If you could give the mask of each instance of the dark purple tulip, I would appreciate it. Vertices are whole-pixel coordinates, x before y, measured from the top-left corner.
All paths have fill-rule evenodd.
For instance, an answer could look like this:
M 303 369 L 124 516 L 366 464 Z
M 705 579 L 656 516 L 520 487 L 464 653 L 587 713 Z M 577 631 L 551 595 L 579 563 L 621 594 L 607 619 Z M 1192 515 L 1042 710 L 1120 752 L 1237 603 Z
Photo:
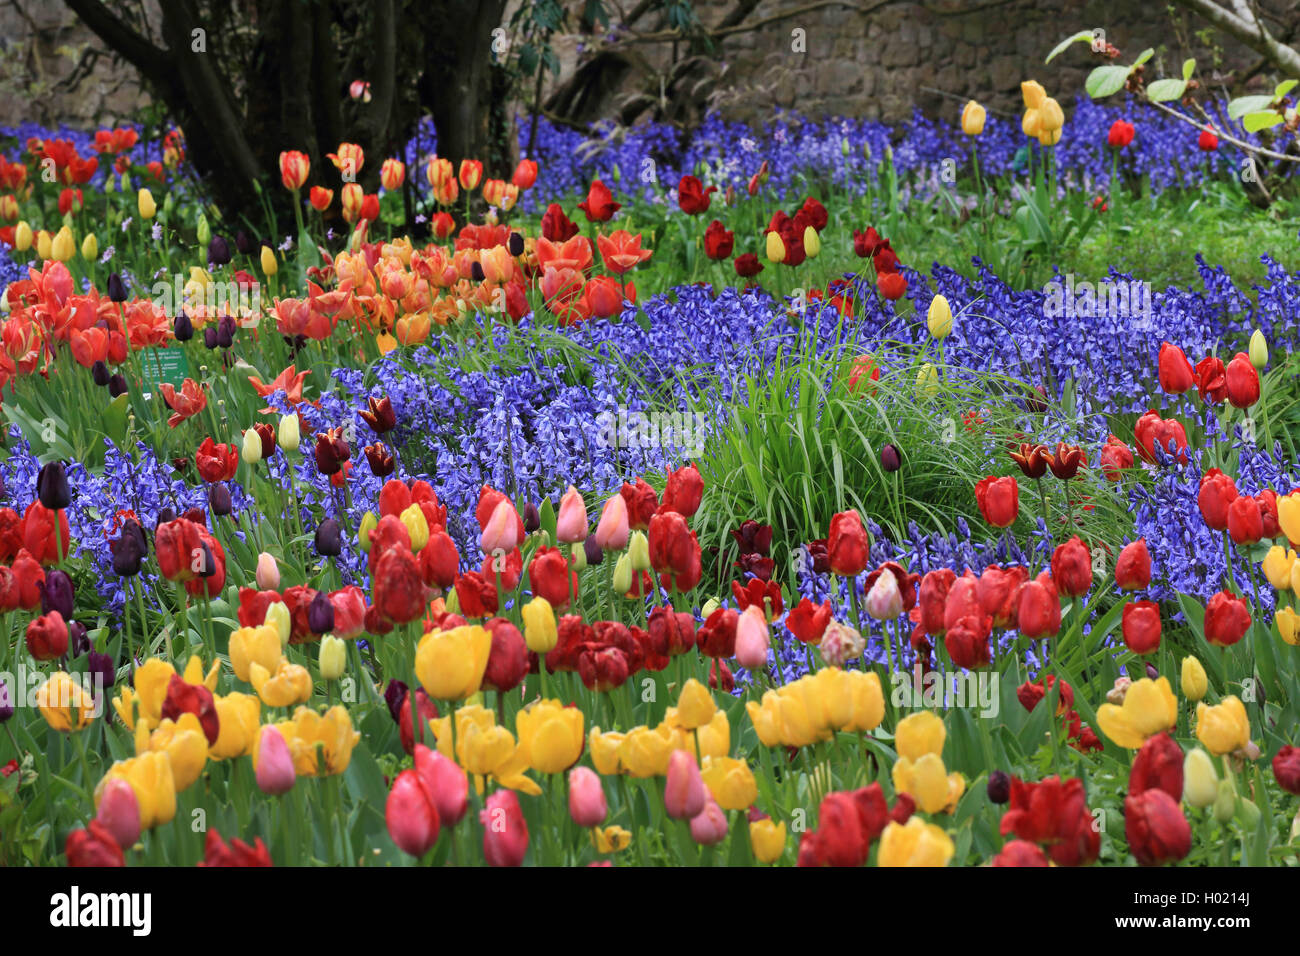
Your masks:
M 255 247 L 254 240 L 247 231 L 243 229 L 238 229 L 235 235 L 235 245 L 237 250 L 240 254 L 247 255 L 251 253 Z
M 0 724 L 8 721 L 13 715 L 15 711 L 13 696 L 6 682 L 0 679 Z
M 37 483 L 38 498 L 43 506 L 51 510 L 59 510 L 69 507 L 71 496 L 64 467 L 61 462 L 55 461 L 43 465 L 38 472 Z
M 314 543 L 319 556 L 338 556 L 341 551 L 341 533 L 338 520 L 333 518 L 327 518 L 319 524 L 316 530 Z
M 208 325 L 203 330 L 203 341 L 206 348 L 210 349 L 215 349 L 218 345 L 218 331 L 215 325 Z
M 120 274 L 116 273 L 109 274 L 107 282 L 107 295 L 111 302 L 118 303 L 124 302 L 128 297 L 126 289 Z
M 97 686 L 97 690 L 108 690 L 114 687 L 115 682 L 116 670 L 113 659 L 109 655 L 91 651 L 88 656 L 88 670 L 92 677 L 98 677 L 102 683 Z
M 52 610 L 58 611 L 65 621 L 72 621 L 75 601 L 75 588 L 67 573 L 59 569 L 52 569 L 47 571 L 43 582 L 37 582 L 41 597 L 41 613 L 46 614 Z
M 409 689 L 407 684 L 397 679 L 390 679 L 384 691 L 384 697 L 394 721 L 400 723 L 400 712 Z
M 513 232 L 510 234 L 508 247 L 511 255 L 516 257 L 522 255 L 524 251 L 525 245 L 524 237 L 519 232 Z
M 112 376 L 108 385 L 110 396 L 115 398 L 127 393 L 128 389 L 127 383 L 125 377 L 120 373 Z
M 232 260 L 227 240 L 219 235 L 213 235 L 210 240 L 208 248 L 208 262 L 216 267 L 228 264 Z
M 111 382 L 112 374 L 105 362 L 101 360 L 97 360 L 93 364 L 91 369 L 92 373 L 92 378 L 96 385 L 100 387 L 105 387 Z
M 75 621 L 68 621 L 69 643 L 69 655 L 74 658 L 90 652 L 93 646 L 87 635 L 87 631 L 83 623 Z
M 995 804 L 1006 804 L 1010 798 L 1011 779 L 1008 774 L 1000 770 L 995 770 L 990 773 L 987 783 L 987 794 L 990 801 Z
M 600 546 L 596 543 L 594 536 L 589 536 L 584 542 L 584 550 L 587 564 L 592 566 L 599 565 L 603 559 L 603 551 Z
M 881 460 L 882 468 L 887 472 L 896 472 L 901 466 L 901 456 L 897 447 L 891 443 L 883 446 L 881 450 Z
M 473 280 L 477 282 L 481 282 L 485 279 L 485 274 L 481 264 L 479 261 L 475 260 L 472 264 L 471 271 Z
M 119 537 L 110 541 L 114 571 L 120 576 L 132 576 L 139 573 L 148 548 L 143 528 L 139 522 L 129 518 L 123 525 Z
M 224 316 L 217 322 L 217 343 L 220 348 L 230 348 L 233 344 L 233 340 L 237 327 L 234 319 L 230 316 Z
M 223 516 L 229 515 L 232 510 L 231 493 L 223 482 L 212 486 L 209 495 L 210 509 L 214 515 Z
M 186 342 L 192 339 L 194 334 L 194 329 L 192 321 L 186 313 L 182 312 L 176 316 L 174 323 L 174 335 L 177 340 L 181 342 Z
M 522 519 L 524 524 L 525 532 L 530 534 L 538 530 L 540 526 L 540 515 L 539 510 L 536 504 L 529 502 L 525 507 Z
M 327 634 L 333 630 L 335 621 L 334 609 L 327 594 L 322 591 L 318 591 L 308 607 L 308 625 L 311 631 L 316 634 Z
M 1159 672 L 1155 666 L 1149 662 L 1145 664 L 1146 676 L 1153 681 L 1159 678 Z
M 160 525 L 173 520 L 177 517 L 173 508 L 165 507 L 158 511 L 156 524 Z

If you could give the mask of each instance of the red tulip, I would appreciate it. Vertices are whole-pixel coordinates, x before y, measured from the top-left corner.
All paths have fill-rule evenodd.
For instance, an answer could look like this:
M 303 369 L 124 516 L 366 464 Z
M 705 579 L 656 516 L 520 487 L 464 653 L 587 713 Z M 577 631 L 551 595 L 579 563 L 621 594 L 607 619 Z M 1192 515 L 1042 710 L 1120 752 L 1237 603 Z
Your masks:
M 1002 849 L 991 861 L 991 867 L 1048 867 L 1050 864 L 1042 849 L 1035 844 L 1024 840 L 1013 840 L 1006 843 Z
M 1256 543 L 1264 536 L 1263 519 L 1260 508 L 1253 497 L 1242 494 L 1230 502 L 1227 513 L 1227 530 L 1232 541 L 1239 545 Z
M 528 829 L 516 795 L 513 791 L 502 789 L 493 793 L 487 798 L 485 808 L 480 813 L 480 820 L 484 829 L 483 848 L 484 856 L 489 865 L 496 867 L 514 867 L 522 865 L 529 843 Z
M 586 199 L 578 205 L 584 212 L 589 222 L 603 222 L 607 221 L 621 208 L 621 204 L 613 201 L 612 193 L 601 180 L 597 179 L 592 182 Z
M 1160 347 L 1158 361 L 1158 378 L 1161 389 L 1170 394 L 1182 394 L 1196 384 L 1196 376 L 1192 366 L 1182 349 L 1165 341 Z
M 745 253 L 736 257 L 733 264 L 737 275 L 742 278 L 752 278 L 765 269 L 755 253 Z
M 711 200 L 711 194 L 717 190 L 717 186 L 711 186 L 706 189 L 698 178 L 692 175 L 686 175 L 680 180 L 678 188 L 678 203 L 683 212 L 689 215 L 697 215 L 708 210 Z
M 571 567 L 571 559 L 557 548 L 547 547 L 538 549 L 530 562 L 528 572 L 530 589 L 534 595 L 543 597 L 556 609 L 566 609 L 573 598 L 577 597 L 579 590 L 577 574 Z
M 698 470 L 694 464 L 689 464 L 671 472 L 668 476 L 664 493 L 659 508 L 660 512 L 673 511 L 687 518 L 692 517 L 699 508 L 703 491 L 703 481 Z
M 1002 817 L 1000 829 L 1003 836 L 1013 832 L 1020 838 L 1043 846 L 1056 864 L 1062 866 L 1075 866 L 1093 862 L 1099 853 L 1100 836 L 1093 826 L 1093 817 L 1087 805 L 1082 781 L 1075 777 L 1063 782 L 1057 776 L 1050 776 L 1038 783 L 1028 783 L 1013 777 L 1009 809 Z
M 995 566 L 989 566 L 979 576 L 976 589 L 977 599 L 983 612 L 992 619 L 992 626 L 1005 629 L 1015 629 L 1021 588 L 1028 581 L 1028 570 L 1021 566 L 1005 569 Z
M 1198 505 L 1208 528 L 1217 531 L 1224 531 L 1228 529 L 1228 515 L 1229 507 L 1239 496 L 1234 480 L 1217 468 L 1212 468 L 1202 476 L 1198 494 Z
M 907 292 L 907 279 L 899 272 L 886 272 L 878 275 L 877 286 L 883 296 L 888 300 L 895 301 L 901 298 Z
M 155 534 L 155 548 L 161 573 L 169 581 L 189 581 L 196 576 L 196 560 L 202 559 L 203 553 L 199 526 L 186 518 L 179 518 L 158 525 Z
M 1144 538 L 1128 543 L 1122 550 L 1116 562 L 1115 573 L 1116 584 L 1121 590 L 1128 591 L 1140 590 L 1149 586 L 1151 578 L 1151 558 Z
M 256 838 L 253 847 L 238 839 L 233 839 L 227 845 L 217 829 L 213 828 L 208 830 L 205 842 L 205 858 L 198 866 L 209 867 L 271 867 L 272 862 L 269 852 L 260 837 Z
M 1211 404 L 1217 404 L 1223 402 L 1227 396 L 1227 388 L 1226 369 L 1222 360 L 1214 356 L 1208 356 L 1197 363 L 1195 368 L 1198 393 L 1202 401 Z
M 1021 589 L 1017 614 L 1017 625 L 1020 634 L 1033 639 L 1055 636 L 1059 632 L 1061 620 L 1060 603 L 1056 588 L 1050 575 L 1044 572 L 1035 579 L 1026 583 Z
M 419 617 L 425 607 L 425 587 L 417 560 L 408 548 L 396 547 L 386 550 L 374 568 L 372 602 L 384 617 L 396 624 L 405 624 Z
M 1260 379 L 1257 371 L 1245 352 L 1237 352 L 1228 364 L 1226 372 L 1226 385 L 1228 401 L 1234 407 L 1242 409 L 1248 408 L 1258 402 L 1261 392 Z
M 1013 524 L 1018 515 L 1018 484 L 1014 478 L 988 476 L 975 485 L 975 494 L 977 505 L 985 521 L 995 527 L 1004 528 Z
M 70 535 L 67 513 L 63 508 L 56 511 L 47 508 L 38 500 L 33 500 L 24 512 L 22 530 L 23 549 L 41 565 L 53 565 L 69 555 Z
M 1176 800 L 1162 789 L 1149 789 L 1137 794 L 1130 794 L 1125 800 L 1125 834 L 1130 850 L 1141 865 L 1149 866 L 1182 860 L 1191 849 L 1191 829 Z
M 1118 118 L 1112 125 L 1108 133 L 1107 142 L 1111 148 L 1121 149 L 1131 144 L 1135 135 L 1135 128 L 1133 124 Z
M 421 742 L 416 740 L 415 727 L 412 722 L 413 717 L 409 689 L 402 699 L 398 713 L 399 735 L 403 749 L 408 754 L 412 754 Z M 438 718 L 439 712 L 435 703 L 421 687 L 415 690 L 415 701 L 420 731 L 420 740 L 432 741 L 432 733 L 428 726 L 428 722 Z
M 1199 134 L 1197 144 L 1200 150 L 1206 152 L 1217 150 L 1219 141 L 1215 132 L 1209 128 L 1204 128 Z
M 1109 435 L 1106 443 L 1102 448 L 1099 457 L 1099 463 L 1104 476 L 1108 481 L 1117 482 L 1123 477 L 1122 471 L 1134 467 L 1133 454 L 1126 444 L 1113 435 Z
M 195 458 L 198 472 L 205 482 L 212 483 L 229 480 L 235 477 L 239 461 L 239 453 L 234 444 L 215 444 L 211 437 L 206 437 L 196 453 Z
M 1166 731 L 1148 738 L 1135 756 L 1129 778 L 1129 796 L 1135 796 L 1151 789 L 1158 789 L 1165 792 L 1176 801 L 1181 799 L 1184 781 L 1184 754 L 1180 747 Z
M 298 190 L 304 185 L 310 171 L 310 159 L 303 153 L 296 150 L 280 152 L 279 161 L 282 183 L 287 190 Z
M 869 556 L 869 538 L 858 511 L 845 511 L 832 516 L 827 542 L 831 572 L 841 576 L 852 577 L 858 575 L 866 568 Z
M 671 590 L 688 591 L 697 584 L 701 576 L 701 551 L 695 532 L 690 530 L 684 517 L 677 512 L 669 511 L 655 514 L 650 520 L 648 533 L 650 561 L 655 571 L 664 576 L 665 586 Z
M 1159 607 L 1155 602 L 1147 601 L 1125 603 L 1122 614 L 1122 633 L 1125 644 L 1130 650 L 1139 655 L 1153 653 L 1159 649 L 1161 634 L 1161 621 Z
M 736 633 L 739 615 L 733 608 L 720 608 L 713 611 L 701 626 L 697 635 L 700 652 L 706 656 L 717 658 L 730 658 L 734 656 Z
M 1188 461 L 1186 433 L 1181 423 L 1174 419 L 1164 420 L 1152 409 L 1141 416 L 1135 425 L 1134 432 L 1139 453 L 1144 460 L 1152 463 L 1156 463 L 1155 448 L 1157 444 L 1167 455 L 1172 454 L 1179 462 L 1184 464 Z
M 26 625 L 26 643 L 28 651 L 35 660 L 42 661 L 56 660 L 68 653 L 69 633 L 67 624 L 59 611 L 53 610 L 34 619 Z
M 1088 549 L 1076 535 L 1055 549 L 1051 560 L 1052 578 L 1059 593 L 1067 597 L 1077 597 L 1086 594 L 1091 587 L 1092 579 L 1091 555 Z
M 1206 640 L 1213 645 L 1221 647 L 1231 646 L 1239 642 L 1251 625 L 1251 618 L 1245 601 L 1230 591 L 1224 590 L 1213 595 L 1207 605 L 1204 617 L 1204 631 Z
M 197 718 L 210 746 L 216 743 L 219 733 L 219 720 L 212 692 L 203 684 L 190 684 L 179 675 L 173 673 L 169 679 L 164 700 L 161 707 L 161 718 L 177 720 L 185 713 L 193 714 Z
M 68 867 L 120 867 L 125 866 L 122 850 L 108 829 L 96 820 L 92 820 L 85 828 L 70 832 L 65 843 L 65 853 Z
M 441 826 L 453 827 L 463 818 L 468 806 L 468 777 L 455 761 L 434 750 L 420 744 L 415 747 L 414 770 L 420 776 L 425 792 L 437 810 Z
M 420 858 L 436 844 L 439 834 L 439 816 L 436 808 L 422 784 L 419 774 L 413 769 L 406 769 L 398 775 L 387 797 L 385 809 L 385 820 L 388 831 L 395 844 L 404 852 Z
M 431 534 L 428 541 L 419 554 L 418 560 L 422 578 L 427 585 L 445 590 L 453 586 L 459 567 L 459 555 L 454 542 L 446 532 L 441 531 Z
M 708 226 L 704 235 L 704 248 L 707 258 L 717 261 L 730 257 L 734 248 L 734 232 L 727 230 L 721 221 L 715 219 Z
M 926 573 L 921 579 L 918 602 L 920 614 L 920 625 L 927 634 L 935 635 L 942 634 L 945 628 L 945 610 L 949 593 L 957 579 L 954 571 L 949 568 L 939 568 Z
M 1274 757 L 1272 763 L 1272 767 L 1276 780 L 1281 788 L 1291 794 L 1300 795 L 1300 747 L 1287 745 L 1282 747 Z
M 535 184 L 538 174 L 538 165 L 535 161 L 528 159 L 521 159 L 513 173 L 511 183 L 521 190 L 527 190 Z
M 559 204 L 551 203 L 544 214 L 540 225 L 542 236 L 549 241 L 561 243 L 565 242 L 578 234 L 579 227 L 568 218 Z

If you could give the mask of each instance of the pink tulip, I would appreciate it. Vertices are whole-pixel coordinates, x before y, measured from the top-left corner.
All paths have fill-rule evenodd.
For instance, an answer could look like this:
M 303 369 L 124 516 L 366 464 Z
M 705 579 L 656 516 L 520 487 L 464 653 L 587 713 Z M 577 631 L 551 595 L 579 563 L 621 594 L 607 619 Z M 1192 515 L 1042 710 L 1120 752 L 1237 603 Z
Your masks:
M 711 845 L 719 843 L 726 837 L 728 830 L 728 822 L 724 812 L 710 795 L 707 800 L 704 810 L 690 821 L 691 836 L 699 845 Z
M 280 795 L 292 789 L 296 781 L 296 774 L 292 757 L 286 742 L 278 729 L 272 725 L 264 725 L 259 733 L 256 778 L 257 785 L 263 792 L 272 795 Z
M 675 750 L 670 756 L 667 768 L 664 801 L 666 811 L 671 818 L 689 820 L 699 816 L 704 809 L 708 796 L 694 755 L 687 750 Z
M 437 810 L 429 798 L 416 771 L 408 769 L 398 775 L 387 798 L 385 810 L 385 818 L 388 831 L 395 844 L 404 852 L 415 857 L 421 857 L 433 847 L 439 837 L 439 819 Z
M 131 785 L 121 778 L 107 777 L 99 802 L 96 820 L 108 830 L 121 848 L 128 849 L 138 841 L 141 831 L 141 824 L 138 801 Z
M 270 553 L 262 552 L 258 558 L 255 575 L 255 580 L 259 589 L 278 591 L 280 587 L 280 575 L 276 560 Z
M 594 534 L 594 538 L 603 551 L 620 551 L 626 546 L 629 538 L 629 521 L 626 504 L 621 494 L 614 494 L 604 505 L 601 516 Z
M 498 790 L 487 798 L 485 809 L 480 811 L 480 821 L 484 828 L 483 850 L 486 861 L 493 867 L 516 867 L 521 865 L 528 849 L 529 837 L 528 829 L 515 792 L 508 790 Z
M 769 646 L 769 633 L 763 609 L 756 605 L 750 605 L 740 617 L 736 630 L 735 657 L 740 665 L 750 670 L 756 670 L 763 667 L 767 661 Z
M 491 555 L 498 553 L 507 554 L 518 546 L 518 530 L 519 516 L 513 504 L 508 500 L 502 500 L 497 504 L 481 534 L 480 543 L 484 554 Z
M 607 804 L 599 776 L 589 768 L 580 766 L 572 769 L 569 774 L 569 811 L 574 822 L 580 827 L 591 828 L 601 823 L 607 815 Z
M 877 578 L 866 597 L 866 608 L 869 615 L 876 620 L 892 620 L 904 613 L 903 601 L 895 575 L 890 570 L 884 570 Z
M 575 543 L 584 541 L 589 533 L 588 517 L 584 500 L 571 484 L 561 500 L 556 527 L 556 536 L 558 541 L 564 543 Z
M 462 819 L 467 809 L 468 797 L 468 778 L 459 765 L 444 755 L 421 744 L 416 744 L 414 766 L 428 795 L 436 808 L 442 825 L 453 827 Z

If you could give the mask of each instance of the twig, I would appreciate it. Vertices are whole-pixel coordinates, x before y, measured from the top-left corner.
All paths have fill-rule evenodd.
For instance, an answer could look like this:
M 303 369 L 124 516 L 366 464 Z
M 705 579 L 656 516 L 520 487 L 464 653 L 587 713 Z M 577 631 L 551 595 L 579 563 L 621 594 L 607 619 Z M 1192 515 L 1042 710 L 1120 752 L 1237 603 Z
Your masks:
M 1250 144 L 1220 130 L 1215 130 L 1217 136 L 1244 151 L 1261 155 L 1277 160 L 1296 163 L 1300 163 L 1300 157 L 1281 153 L 1263 147 Z M 1199 129 L 1205 129 L 1206 125 L 1161 103 L 1148 100 L 1149 104 L 1182 121 Z

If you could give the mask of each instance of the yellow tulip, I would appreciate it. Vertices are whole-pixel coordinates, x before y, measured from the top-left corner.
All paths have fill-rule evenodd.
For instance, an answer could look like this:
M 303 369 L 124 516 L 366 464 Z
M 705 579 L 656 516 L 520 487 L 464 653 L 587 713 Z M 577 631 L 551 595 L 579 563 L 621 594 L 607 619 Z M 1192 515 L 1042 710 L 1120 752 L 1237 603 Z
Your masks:
M 612 588 L 616 595 L 626 595 L 633 585 L 633 572 L 630 555 L 625 551 L 616 561 L 611 581 Z
M 250 672 L 250 665 L 255 662 L 268 672 L 274 672 L 278 667 L 282 654 L 282 643 L 279 629 L 274 625 L 265 624 L 255 627 L 241 627 L 230 634 L 228 649 L 229 658 L 236 677 L 243 681 L 251 683 Z
M 197 655 L 191 655 L 181 676 L 186 683 L 196 686 L 204 686 L 211 692 L 215 692 L 222 662 L 216 658 L 210 668 L 205 674 L 201 658 Z
M 311 698 L 313 688 L 310 672 L 303 666 L 289 662 L 287 658 L 281 658 L 273 671 L 254 661 L 249 665 L 249 681 L 265 704 L 272 707 L 286 707 L 307 702 Z
M 1040 135 L 1041 129 L 1041 117 L 1038 109 L 1027 109 L 1022 117 L 1022 133 L 1027 137 L 1036 138 Z
M 576 707 L 564 707 L 559 700 L 543 700 L 517 713 L 516 726 L 522 758 L 526 764 L 541 773 L 553 774 L 562 772 L 574 764 L 582 754 L 584 741 L 584 722 L 582 712 Z
M 1062 129 L 1058 128 L 1050 131 L 1040 130 L 1038 137 L 1041 146 L 1054 146 L 1060 141 L 1062 134 Z
M 515 738 L 506 728 L 495 725 L 487 726 L 472 723 L 466 726 L 463 741 L 457 740 L 457 749 L 461 751 L 463 768 L 469 773 L 481 776 L 492 775 L 515 757 L 517 746 Z
M 921 367 L 917 374 L 916 383 L 918 392 L 923 395 L 933 397 L 938 391 L 938 372 L 933 364 L 926 362 Z
M 657 730 L 672 741 L 673 749 L 685 750 L 701 758 L 711 756 L 724 757 L 730 752 L 730 726 L 726 712 L 720 709 L 715 712 L 709 723 L 693 729 L 684 728 L 680 722 L 680 712 L 675 708 L 669 708 L 664 721 Z
M 81 247 L 81 254 L 83 259 L 87 261 L 94 261 L 98 256 L 98 245 L 96 236 L 92 233 L 88 233 L 84 238 Z
M 296 772 L 300 775 L 315 776 L 322 772 L 321 757 L 324 775 L 340 774 L 347 770 L 354 747 L 360 739 L 360 733 L 354 731 L 348 711 L 340 705 L 336 705 L 321 715 L 306 707 L 299 707 L 291 721 L 284 721 L 276 725 L 289 746 Z
M 1213 804 L 1218 795 L 1219 782 L 1212 758 L 1203 749 L 1195 748 L 1187 753 L 1184 763 L 1184 797 L 1191 806 L 1202 809 Z
M 1231 753 L 1246 746 L 1250 741 L 1250 725 L 1244 706 L 1237 696 L 1228 696 L 1215 706 L 1198 703 L 1196 713 L 1196 736 L 1211 754 L 1218 756 Z
M 589 745 L 593 766 L 601 775 L 614 775 L 624 772 L 626 768 L 622 765 L 620 754 L 626 735 L 621 733 L 613 732 L 602 733 L 599 727 L 593 727 L 589 736 Z
M 1252 365 L 1258 370 L 1262 370 L 1269 362 L 1269 352 L 1267 342 L 1262 332 L 1257 328 L 1253 332 L 1249 342 L 1248 355 Z
M 93 695 L 89 693 L 80 681 L 74 680 L 67 672 L 59 671 L 52 674 L 36 691 L 36 704 L 43 718 L 52 729 L 63 733 L 79 731 L 88 725 L 96 714 Z
M 423 511 L 418 504 L 413 503 L 400 513 L 399 519 L 406 528 L 411 540 L 411 552 L 418 552 L 427 544 L 429 537 L 429 528 Z
M 20 221 L 15 228 L 15 249 L 18 251 L 27 251 L 32 245 L 34 239 L 33 232 L 30 225 L 25 221 Z
M 1261 564 L 1261 568 L 1269 582 L 1276 590 L 1287 590 L 1291 588 L 1292 572 L 1297 560 L 1296 552 L 1278 545 L 1274 545 L 1270 548 Z
M 631 533 L 628 545 L 628 553 L 633 571 L 637 572 L 653 570 L 649 552 L 648 539 L 645 532 L 639 530 Z
M 1063 111 L 1060 105 L 1054 98 L 1046 97 L 1041 106 L 1037 107 L 1039 118 L 1039 134 L 1058 131 L 1063 127 L 1064 121 Z
M 328 635 L 321 640 L 318 659 L 320 677 L 327 681 L 338 680 L 344 672 L 346 665 L 346 646 L 343 640 L 332 635 Z
M 805 228 L 803 236 L 803 241 L 806 257 L 810 259 L 816 258 L 820 251 L 821 247 L 819 235 L 814 227 L 810 225 Z
M 939 826 L 925 823 L 920 817 L 912 816 L 905 825 L 890 821 L 882 833 L 877 865 L 883 867 L 944 867 L 955 853 L 955 847 L 950 837 Z
M 786 838 L 786 828 L 784 822 L 777 823 L 769 818 L 763 818 L 749 823 L 749 833 L 751 846 L 755 859 L 764 864 L 773 863 L 780 858 L 784 851 Z
M 250 428 L 245 430 L 243 434 L 240 454 L 241 460 L 250 465 L 256 465 L 262 458 L 262 442 L 260 437 L 254 429 Z
M 752 805 L 757 797 L 757 787 L 751 770 L 745 761 L 732 758 L 705 757 L 701 771 L 702 780 L 720 807 L 725 810 L 743 810 Z
M 166 753 L 149 751 L 131 759 L 118 761 L 111 765 L 104 778 L 114 777 L 125 781 L 131 786 L 137 801 L 142 829 L 148 829 L 171 822 L 176 812 L 176 790 L 171 761 Z M 95 793 L 96 806 L 102 794 L 103 784 L 102 780 Z
M 895 748 L 899 755 L 915 762 L 928 753 L 941 756 L 946 737 L 946 729 L 942 719 L 931 711 L 920 711 L 906 717 L 898 723 L 895 733 Z
M 960 124 L 964 134 L 971 136 L 978 136 L 982 134 L 986 121 L 986 109 L 974 100 L 970 100 L 964 106 L 961 115 Z
M 71 229 L 67 226 L 63 226 L 53 238 L 51 246 L 51 258 L 57 261 L 66 263 L 75 255 L 76 245 Z
M 429 726 L 437 742 L 437 749 L 446 757 L 463 764 L 465 749 L 464 742 L 472 725 L 484 730 L 496 725 L 495 713 L 479 704 L 467 704 L 455 709 L 455 734 L 452 733 L 450 716 L 429 720 Z M 456 745 L 453 751 L 453 739 Z
M 668 761 L 673 751 L 670 742 L 661 735 L 646 727 L 640 725 L 627 733 L 618 750 L 618 758 L 621 765 L 634 777 L 644 778 L 666 774 Z
M 39 230 L 36 236 L 36 246 L 38 258 L 42 260 L 48 260 L 52 259 L 52 236 L 47 230 Z
M 716 710 L 716 704 L 709 689 L 694 678 L 690 678 L 683 687 L 677 701 L 677 714 L 679 725 L 688 730 L 705 725 L 711 721 Z
M 150 751 L 165 753 L 170 762 L 176 792 L 183 792 L 198 779 L 207 761 L 209 750 L 208 742 L 198 718 L 195 714 L 187 712 L 181 714 L 178 720 L 164 718 L 156 729 L 150 734 L 142 727 L 137 730 L 137 755 Z
M 157 209 L 156 203 L 149 189 L 142 188 L 138 191 L 137 202 L 139 215 L 144 219 L 151 219 L 155 216 Z
M 265 245 L 261 247 L 260 258 L 260 263 L 263 273 L 268 277 L 274 276 L 278 271 L 278 264 L 275 252 L 271 247 Z
M 896 791 L 910 794 L 925 813 L 938 813 L 947 805 L 949 798 L 949 782 L 947 772 L 941 757 L 933 753 L 927 753 L 914 762 L 906 757 L 900 757 L 893 767 L 892 778 Z
M 297 413 L 283 415 L 279 421 L 277 441 L 279 446 L 287 452 L 294 452 L 298 450 L 300 445 L 300 433 L 299 422 Z
M 554 649 L 558 639 L 556 619 L 551 605 L 546 599 L 539 596 L 532 599 L 522 607 L 525 640 L 529 650 L 540 655 L 545 654 Z
M 1192 702 L 1198 702 L 1204 697 L 1208 689 L 1208 678 L 1205 670 L 1199 659 L 1189 654 L 1182 660 L 1180 689 L 1184 697 Z
M 1147 738 L 1171 729 L 1175 726 L 1177 717 L 1177 703 L 1167 677 L 1161 676 L 1155 681 L 1144 677 L 1129 686 L 1122 705 L 1102 704 L 1097 710 L 1097 721 L 1102 731 L 1119 746 L 1129 749 L 1139 749 Z
M 113 702 L 116 711 L 126 727 L 134 732 L 137 720 L 143 723 L 149 729 L 156 727 L 161 719 L 161 708 L 166 696 L 167 684 L 176 671 L 171 664 L 159 658 L 150 658 L 135 670 L 134 688 L 124 687 L 120 695 Z
M 233 692 L 222 696 L 214 697 L 214 703 L 219 722 L 218 739 L 209 747 L 209 758 L 216 760 L 230 759 L 252 754 L 259 730 L 261 701 L 255 695 Z
M 1036 81 L 1029 80 L 1021 82 L 1021 90 L 1024 104 L 1027 109 L 1036 110 L 1040 108 L 1047 97 L 1044 87 Z
M 785 257 L 785 246 L 781 236 L 775 230 L 767 233 L 765 244 L 765 248 L 766 256 L 770 262 L 779 263 L 783 261 Z
M 1285 606 L 1276 611 L 1275 618 L 1279 633 L 1284 642 L 1293 646 L 1300 645 L 1300 616 L 1292 607 Z
M 603 828 L 595 826 L 592 830 L 592 841 L 598 853 L 607 854 L 619 852 L 627 848 L 631 841 L 631 833 L 626 829 L 616 825 L 612 825 Z
M 848 672 L 853 698 L 853 719 L 842 728 L 849 731 L 872 731 L 883 721 L 885 708 L 880 679 L 876 673 L 854 670 Z
M 1300 541 L 1300 492 L 1292 492 L 1277 499 L 1279 527 L 1289 541 Z
M 927 326 L 930 334 L 933 338 L 941 340 L 950 334 L 953 328 L 953 316 L 947 298 L 941 294 L 933 298 L 929 307 L 927 317 Z
M 491 634 L 479 625 L 466 625 L 447 631 L 425 633 L 417 648 L 415 664 L 416 675 L 428 695 L 439 700 L 459 700 L 478 692 L 491 648 Z
M 761 703 L 750 701 L 746 702 L 746 711 L 762 745 L 766 747 L 774 747 L 782 744 L 779 710 L 779 697 L 771 690 L 764 692 Z

